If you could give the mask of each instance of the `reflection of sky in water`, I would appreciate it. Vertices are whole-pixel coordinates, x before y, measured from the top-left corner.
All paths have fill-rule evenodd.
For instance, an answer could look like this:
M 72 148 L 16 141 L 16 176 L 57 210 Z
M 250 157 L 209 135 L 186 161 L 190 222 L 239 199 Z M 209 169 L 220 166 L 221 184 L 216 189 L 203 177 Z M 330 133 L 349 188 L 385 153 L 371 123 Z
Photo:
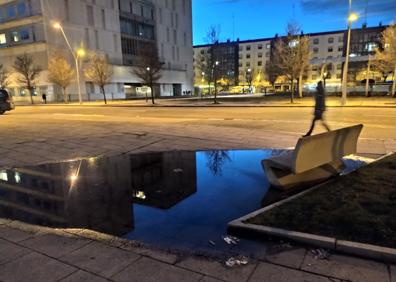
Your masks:
M 220 173 L 214 174 L 210 169 L 208 152 L 196 152 L 197 176 L 197 192 L 166 211 L 136 204 L 134 206 L 135 229 L 124 237 L 132 239 L 137 239 L 147 243 L 156 244 L 163 246 L 171 246 L 175 244 L 182 247 L 193 247 L 201 249 L 209 246 L 208 240 L 219 241 L 226 232 L 228 222 L 241 216 L 260 208 L 260 203 L 268 188 L 268 183 L 261 166 L 261 160 L 272 155 L 271 150 L 261 150 L 257 151 L 226 151 L 229 158 L 223 162 Z

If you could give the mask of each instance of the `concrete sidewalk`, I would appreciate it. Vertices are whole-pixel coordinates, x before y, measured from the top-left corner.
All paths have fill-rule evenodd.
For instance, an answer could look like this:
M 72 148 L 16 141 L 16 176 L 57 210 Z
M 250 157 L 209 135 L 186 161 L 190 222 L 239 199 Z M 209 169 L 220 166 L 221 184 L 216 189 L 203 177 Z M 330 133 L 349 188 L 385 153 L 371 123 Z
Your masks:
M 290 98 L 286 97 L 277 97 L 271 96 L 265 97 L 253 95 L 247 97 L 234 99 L 233 97 L 218 97 L 219 104 L 213 104 L 213 99 L 207 98 L 203 99 L 195 98 L 163 99 L 155 99 L 155 105 L 152 104 L 150 99 L 147 103 L 144 99 L 128 100 L 122 100 L 108 101 L 106 106 L 103 101 L 87 101 L 82 104 L 82 106 L 97 106 L 130 107 L 205 107 L 314 107 L 314 102 L 312 97 L 299 98 L 295 98 L 294 104 L 290 102 Z M 396 107 L 396 99 L 389 97 L 371 97 L 367 98 L 361 97 L 349 97 L 347 104 L 343 107 L 388 107 L 386 108 Z M 327 107 L 341 107 L 341 97 L 327 97 Z M 56 105 L 65 106 L 65 104 L 59 103 L 52 103 L 47 105 L 55 106 Z M 74 106 L 78 106 L 78 103 L 73 102 L 66 105 Z M 24 103 L 17 103 L 17 106 L 31 105 Z M 43 104 L 36 104 L 42 106 Z
M 247 265 L 229 268 L 224 265 L 225 259 L 213 259 L 195 256 L 184 253 L 171 253 L 140 246 L 133 242 L 86 230 L 68 230 L 45 228 L 24 224 L 16 221 L 0 220 L 0 281 L 6 282 L 11 281 L 117 281 L 204 281 L 208 282 L 223 281 L 262 281 L 271 282 L 286 281 L 290 282 L 297 281 L 321 281 L 392 282 L 396 281 L 396 266 L 335 254 L 324 260 L 316 258 L 311 250 L 301 247 L 284 244 L 267 253 L 261 258 L 249 261 Z

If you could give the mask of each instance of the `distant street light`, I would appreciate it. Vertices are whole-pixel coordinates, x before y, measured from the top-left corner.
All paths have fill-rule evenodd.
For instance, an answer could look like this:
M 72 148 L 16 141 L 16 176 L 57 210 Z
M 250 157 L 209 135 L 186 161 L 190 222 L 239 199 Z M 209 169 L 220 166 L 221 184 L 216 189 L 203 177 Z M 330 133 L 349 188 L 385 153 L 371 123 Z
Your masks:
M 352 22 L 356 21 L 358 19 L 358 15 L 356 13 L 352 13 L 352 0 L 349 0 L 349 7 L 348 26 L 347 45 L 345 61 L 343 72 L 342 85 L 342 94 L 341 105 L 345 105 L 346 104 L 347 94 L 347 88 L 348 70 L 349 62 L 350 48 L 351 28 Z
M 84 57 L 85 55 L 85 50 L 81 48 L 77 49 L 76 53 L 71 46 L 71 45 L 67 37 L 61 24 L 59 23 L 54 23 L 53 26 L 56 29 L 60 30 L 63 36 L 72 55 L 74 59 L 75 63 L 77 80 L 78 87 L 78 91 L 79 103 L 82 104 L 82 98 L 80 82 L 80 78 L 79 63 L 78 61 L 79 57 Z

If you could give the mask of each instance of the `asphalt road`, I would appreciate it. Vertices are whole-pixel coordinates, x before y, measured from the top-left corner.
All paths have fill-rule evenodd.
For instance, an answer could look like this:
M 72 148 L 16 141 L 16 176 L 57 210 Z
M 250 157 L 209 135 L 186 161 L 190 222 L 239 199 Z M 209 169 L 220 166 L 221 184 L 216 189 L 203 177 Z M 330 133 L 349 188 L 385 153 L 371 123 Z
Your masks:
M 34 126 L 35 130 L 44 131 L 55 123 L 71 123 L 79 127 L 89 127 L 93 124 L 100 124 L 105 127 L 109 127 L 126 123 L 130 125 L 137 125 L 150 128 L 150 125 L 165 125 L 170 124 L 187 125 L 203 125 L 227 128 L 240 128 L 264 131 L 270 133 L 286 133 L 301 135 L 309 128 L 312 116 L 312 109 L 308 108 L 269 107 L 261 108 L 236 107 L 230 108 L 218 108 L 146 107 L 103 107 L 81 106 L 20 106 L 14 111 L 6 113 L 4 116 L 0 116 L 0 127 L 14 126 L 21 129 Z M 326 118 L 332 128 L 339 128 L 358 123 L 364 124 L 364 129 L 361 138 L 384 139 L 396 140 L 396 108 L 368 108 L 362 107 L 360 108 L 329 108 L 326 114 Z M 318 124 L 316 132 L 324 131 L 322 127 Z M 6 137 L 0 131 L 0 137 Z

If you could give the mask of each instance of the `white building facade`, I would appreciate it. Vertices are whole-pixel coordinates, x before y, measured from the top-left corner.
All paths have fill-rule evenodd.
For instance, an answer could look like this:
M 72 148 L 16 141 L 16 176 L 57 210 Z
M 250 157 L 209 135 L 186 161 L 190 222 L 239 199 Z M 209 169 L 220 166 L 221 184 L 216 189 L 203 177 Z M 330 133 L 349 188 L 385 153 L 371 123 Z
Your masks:
M 121 99 L 137 97 L 145 94 L 140 91 L 142 84 L 132 71 L 141 50 L 147 44 L 155 44 L 158 50 L 160 59 L 164 64 L 162 75 L 156 91 L 156 96 L 179 96 L 192 93 L 193 88 L 192 35 L 192 9 L 191 0 L 49 0 L 0 0 L 0 62 L 11 74 L 8 87 L 16 102 L 30 100 L 28 92 L 19 84 L 12 67 L 16 57 L 25 53 L 32 56 L 35 63 L 43 69 L 36 83 L 33 100 L 40 101 L 42 94 L 46 94 L 48 101 L 63 101 L 59 89 L 48 81 L 48 62 L 54 52 L 61 51 L 68 57 L 71 66 L 75 67 L 73 57 L 60 30 L 54 28 L 54 23 L 60 23 L 74 52 L 81 48 L 85 50 L 86 56 L 80 60 L 81 82 L 81 90 L 84 101 L 102 99 L 99 88 L 85 78 L 83 74 L 90 55 L 95 53 L 106 56 L 113 67 L 114 74 L 111 83 L 105 87 L 108 99 Z M 66 90 L 71 100 L 75 102 L 78 98 L 77 80 Z

